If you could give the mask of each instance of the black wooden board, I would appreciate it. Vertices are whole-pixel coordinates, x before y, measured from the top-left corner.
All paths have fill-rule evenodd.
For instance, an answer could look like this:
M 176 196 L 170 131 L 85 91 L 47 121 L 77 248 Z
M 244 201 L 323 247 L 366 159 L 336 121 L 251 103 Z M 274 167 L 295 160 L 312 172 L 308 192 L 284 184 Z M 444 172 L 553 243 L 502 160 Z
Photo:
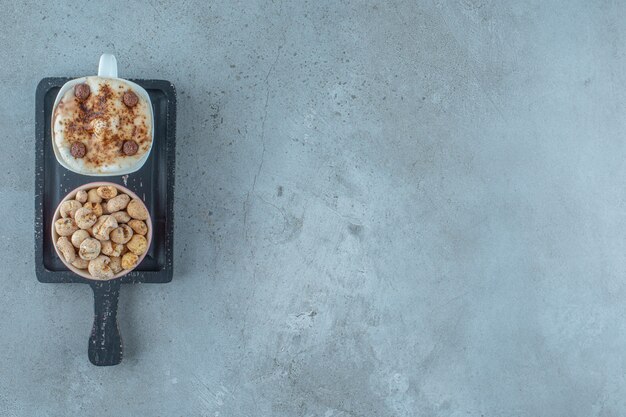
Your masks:
M 69 271 L 57 256 L 51 240 L 52 217 L 57 206 L 64 196 L 79 185 L 95 181 L 108 181 L 124 185 L 142 198 L 151 214 L 153 225 L 153 240 L 147 255 L 137 268 L 120 279 L 122 283 L 166 283 L 173 279 L 173 214 L 175 167 L 176 96 L 175 88 L 170 82 L 162 80 L 131 80 L 146 89 L 151 98 L 154 115 L 154 141 L 151 154 L 143 167 L 137 172 L 124 176 L 96 177 L 77 174 L 62 167 L 55 158 L 51 140 L 51 116 L 53 104 L 59 89 L 72 78 L 43 78 L 36 89 L 36 149 L 35 246 L 36 277 L 42 283 L 94 283 Z

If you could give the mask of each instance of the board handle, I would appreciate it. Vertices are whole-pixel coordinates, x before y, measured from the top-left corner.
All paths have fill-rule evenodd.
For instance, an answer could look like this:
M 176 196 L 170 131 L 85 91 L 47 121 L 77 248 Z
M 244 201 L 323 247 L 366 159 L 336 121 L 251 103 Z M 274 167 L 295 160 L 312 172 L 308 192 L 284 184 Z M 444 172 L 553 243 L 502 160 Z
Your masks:
M 122 342 L 117 319 L 117 312 L 119 293 L 121 283 L 119 278 L 108 281 L 92 282 L 90 285 L 94 293 L 94 321 L 88 347 L 88 354 L 90 362 L 97 366 L 110 366 L 119 364 L 122 360 L 123 355 Z

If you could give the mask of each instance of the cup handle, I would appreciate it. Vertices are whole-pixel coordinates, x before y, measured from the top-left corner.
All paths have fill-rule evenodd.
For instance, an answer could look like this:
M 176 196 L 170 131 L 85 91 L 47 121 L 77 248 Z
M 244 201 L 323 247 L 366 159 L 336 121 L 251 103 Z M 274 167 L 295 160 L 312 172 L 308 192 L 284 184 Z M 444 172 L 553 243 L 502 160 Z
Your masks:
M 102 54 L 99 61 L 98 77 L 118 78 L 117 61 L 114 55 L 110 54 Z

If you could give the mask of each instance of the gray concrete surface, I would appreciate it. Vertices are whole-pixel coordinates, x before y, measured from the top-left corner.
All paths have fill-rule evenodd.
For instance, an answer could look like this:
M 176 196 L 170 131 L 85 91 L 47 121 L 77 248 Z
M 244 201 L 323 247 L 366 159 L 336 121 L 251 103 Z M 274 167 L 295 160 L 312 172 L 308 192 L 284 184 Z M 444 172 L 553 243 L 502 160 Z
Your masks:
M 0 301 L 0 415 L 5 416 L 582 416 L 626 416 L 626 303 L 625 81 L 626 5 L 613 1 L 524 2 L 480 0 L 432 1 L 168 1 L 56 2 L 31 2 L 3 2 L 0 17 L 0 132 L 0 213 L 0 257 L 4 265 Z M 34 88 L 41 77 L 91 74 L 104 51 L 117 54 L 121 76 L 169 79 L 179 89 L 177 171 L 175 280 L 169 285 L 123 287 L 119 311 L 127 355 L 122 365 L 104 370 L 90 366 L 85 347 L 92 320 L 92 295 L 85 285 L 46 285 L 36 282 L 33 263 Z

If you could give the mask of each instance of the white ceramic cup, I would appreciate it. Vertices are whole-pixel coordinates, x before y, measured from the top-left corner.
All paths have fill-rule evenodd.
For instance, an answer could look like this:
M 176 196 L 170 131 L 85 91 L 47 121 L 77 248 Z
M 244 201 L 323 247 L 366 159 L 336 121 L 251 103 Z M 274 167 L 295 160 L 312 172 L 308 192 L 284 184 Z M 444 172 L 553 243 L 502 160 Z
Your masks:
M 103 173 L 97 173 L 78 170 L 67 165 L 57 147 L 54 137 L 54 116 L 57 106 L 68 90 L 72 89 L 78 84 L 84 83 L 87 77 L 83 77 L 69 81 L 62 86 L 54 102 L 51 121 L 52 125 L 51 127 L 52 145 L 55 156 L 60 165 L 69 170 L 78 174 L 84 175 L 101 177 L 125 175 L 137 171 L 144 165 L 150 154 L 154 140 L 154 117 L 152 105 L 149 95 L 144 88 L 130 81 L 118 77 L 117 61 L 114 55 L 110 54 L 103 54 L 100 58 L 98 72 L 98 77 L 116 79 L 121 81 L 132 87 L 135 92 L 145 99 L 150 110 L 152 139 L 148 151 L 133 166 L 115 171 Z

